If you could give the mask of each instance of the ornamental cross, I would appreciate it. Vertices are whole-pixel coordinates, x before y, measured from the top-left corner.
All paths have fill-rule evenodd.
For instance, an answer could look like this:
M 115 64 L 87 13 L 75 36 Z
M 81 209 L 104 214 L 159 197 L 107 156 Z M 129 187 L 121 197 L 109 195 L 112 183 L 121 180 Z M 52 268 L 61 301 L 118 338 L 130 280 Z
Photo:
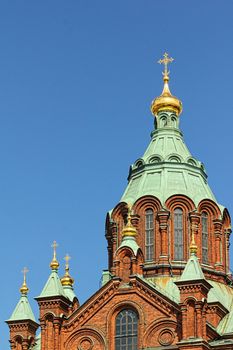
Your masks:
M 174 61 L 174 59 L 173 58 L 168 56 L 168 53 L 165 52 L 163 56 L 164 58 L 159 60 L 158 63 L 160 64 L 164 64 L 164 70 L 163 75 L 168 76 L 170 72 L 168 70 L 168 64 Z
M 70 254 L 66 254 L 66 257 L 65 255 L 64 259 L 66 262 L 66 268 L 70 267 L 69 266 L 69 260 L 72 258 L 68 255 Z
M 52 242 L 54 243 L 50 246 L 53 248 L 54 252 L 54 259 L 56 259 L 56 249 L 58 246 L 57 242 L 55 241 Z
M 23 273 L 24 279 L 24 284 L 26 281 L 26 275 L 29 271 L 27 267 L 24 267 L 22 271 L 21 272 Z

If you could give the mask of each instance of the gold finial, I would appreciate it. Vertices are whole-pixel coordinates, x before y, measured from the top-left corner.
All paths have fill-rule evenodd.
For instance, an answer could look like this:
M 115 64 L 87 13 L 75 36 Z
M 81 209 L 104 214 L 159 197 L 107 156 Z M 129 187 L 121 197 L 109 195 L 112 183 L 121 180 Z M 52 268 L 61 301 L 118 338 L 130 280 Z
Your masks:
M 189 250 L 190 248 L 190 254 L 193 255 L 197 255 L 197 246 L 195 240 L 195 234 L 193 229 L 191 226 L 191 242 Z
M 165 52 L 163 56 L 164 58 L 159 60 L 158 63 L 160 64 L 164 64 L 164 72 L 162 72 L 162 73 L 164 77 L 164 82 L 166 78 L 167 82 L 169 79 L 170 70 L 169 72 L 168 70 L 168 64 L 173 62 L 175 60 L 171 57 L 169 57 L 168 53 Z
M 174 112 L 178 116 L 182 111 L 182 104 L 180 100 L 171 94 L 168 83 L 170 71 L 168 69 L 168 64 L 172 63 L 175 60 L 171 57 L 169 57 L 168 53 L 165 52 L 162 59 L 161 59 L 157 62 L 164 65 L 164 71 L 162 72 L 163 76 L 164 83 L 164 87 L 161 95 L 153 100 L 152 103 L 151 107 L 151 111 L 154 116 L 157 116 L 158 112 L 161 111 L 170 111 Z
M 65 275 L 61 278 L 61 282 L 63 286 L 70 286 L 72 287 L 74 283 L 74 279 L 70 276 L 69 271 L 69 261 L 71 258 L 67 253 L 66 256 L 64 258 L 65 262 L 66 260 L 65 269 Z
M 125 226 L 122 231 L 122 237 L 128 236 L 135 237 L 137 235 L 137 231 L 135 227 L 132 224 L 132 205 L 130 204 L 127 205 L 128 209 L 127 220 L 127 224 Z
M 65 270 L 68 271 L 69 271 L 69 260 L 72 258 L 68 255 L 70 254 L 66 254 L 66 257 L 65 255 L 64 259 L 66 262 Z
M 25 266 L 24 269 L 20 272 L 22 272 L 24 277 L 23 278 L 23 283 L 20 289 L 21 294 L 26 295 L 27 295 L 27 294 L 29 290 L 26 283 L 26 275 L 29 271 Z
M 56 257 L 56 249 L 58 246 L 57 242 L 55 240 L 51 246 L 53 249 L 53 258 L 50 264 L 51 269 L 53 270 L 57 270 L 59 268 L 59 264 Z

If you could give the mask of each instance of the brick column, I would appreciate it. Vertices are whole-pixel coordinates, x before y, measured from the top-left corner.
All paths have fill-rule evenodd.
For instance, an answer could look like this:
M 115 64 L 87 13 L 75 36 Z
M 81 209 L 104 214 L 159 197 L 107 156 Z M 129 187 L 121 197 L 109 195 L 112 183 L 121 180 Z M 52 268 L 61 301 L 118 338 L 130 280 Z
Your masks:
M 187 307 L 186 305 L 182 305 L 181 307 L 182 323 L 182 339 L 187 339 Z
M 131 274 L 137 274 L 137 261 L 135 257 L 131 257 Z
M 41 329 L 41 350 L 46 350 L 46 346 L 45 348 L 46 342 L 46 332 L 45 321 L 43 321 L 45 320 L 41 321 L 40 325 Z
M 205 339 L 207 339 L 206 324 L 206 301 L 205 303 L 202 310 L 202 335 L 203 339 L 207 340 Z
M 168 263 L 168 245 L 169 241 L 168 232 L 168 221 L 170 213 L 168 211 L 164 210 L 159 212 L 158 211 L 158 216 L 160 232 L 160 242 L 161 240 L 160 253 L 159 262 L 162 263 Z
M 203 334 L 202 323 L 202 306 L 203 308 L 202 302 L 200 303 L 197 302 L 195 306 L 197 324 L 196 325 L 196 337 L 198 338 L 202 338 Z
M 229 273 L 230 272 L 229 268 L 230 268 L 229 260 L 229 256 L 230 242 L 230 237 L 232 230 L 231 232 L 231 228 L 229 228 L 225 230 L 226 238 L 226 273 Z
M 117 230 L 118 232 L 117 224 L 114 222 L 111 227 L 112 233 L 112 246 L 111 255 L 112 253 L 111 259 L 109 255 L 109 265 L 111 264 L 112 262 L 112 266 L 109 266 L 110 269 L 110 273 L 111 272 L 113 276 L 116 275 L 116 270 L 115 265 L 113 259 L 114 256 L 117 249 Z
M 54 322 L 54 348 L 55 350 L 59 350 L 60 346 L 59 348 L 59 337 L 60 325 L 60 321 L 59 319 L 55 319 Z
M 223 265 L 221 259 L 221 250 L 222 232 L 222 224 L 221 220 L 217 219 L 212 223 L 214 223 L 214 227 L 215 243 L 215 266 L 216 270 L 221 271 L 223 270 Z

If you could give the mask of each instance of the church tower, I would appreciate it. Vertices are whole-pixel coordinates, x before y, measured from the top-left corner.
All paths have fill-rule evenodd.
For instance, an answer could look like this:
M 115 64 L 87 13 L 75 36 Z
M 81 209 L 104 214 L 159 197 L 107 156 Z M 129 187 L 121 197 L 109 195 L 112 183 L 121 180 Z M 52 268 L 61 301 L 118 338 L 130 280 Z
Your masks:
M 233 348 L 233 280 L 229 267 L 229 240 L 231 232 L 230 216 L 226 208 L 218 203 L 207 182 L 207 175 L 203 163 L 193 157 L 185 144 L 182 133 L 179 127 L 182 104 L 180 100 L 171 94 L 169 87 L 169 74 L 168 65 L 174 60 L 165 53 L 159 63 L 164 65 L 162 94 L 153 100 L 151 110 L 154 117 L 154 129 L 151 134 L 151 140 L 144 154 L 134 162 L 129 171 L 128 184 L 118 204 L 106 214 L 106 237 L 108 248 L 108 269 L 103 272 L 102 287 L 81 306 L 73 291 L 73 280 L 69 274 L 68 256 L 66 259 L 66 275 L 60 279 L 58 275 L 58 263 L 55 254 L 51 264 L 52 272 L 40 296 L 36 298 L 40 309 L 40 322 L 41 332 L 30 348 L 36 350 L 158 350 L 166 349 L 189 350 L 229 350 Z M 11 349 L 23 350 L 20 344 Z M 11 344 L 16 334 L 11 332 Z

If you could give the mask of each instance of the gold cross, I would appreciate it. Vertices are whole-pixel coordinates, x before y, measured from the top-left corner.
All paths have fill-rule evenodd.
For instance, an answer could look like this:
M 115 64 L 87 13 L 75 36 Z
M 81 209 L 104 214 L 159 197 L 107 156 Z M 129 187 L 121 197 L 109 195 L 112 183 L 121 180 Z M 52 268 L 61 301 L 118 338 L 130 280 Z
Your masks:
M 54 254 L 53 259 L 56 260 L 56 249 L 58 246 L 57 242 L 54 240 L 52 245 L 51 246 L 53 249 L 54 250 Z
M 163 56 L 164 58 L 159 60 L 158 63 L 160 64 L 164 64 L 164 70 L 163 74 L 164 76 L 168 76 L 170 72 L 168 70 L 168 64 L 172 62 L 173 62 L 174 59 L 173 58 L 168 56 L 168 53 L 165 52 Z
M 21 272 L 23 273 L 24 279 L 24 283 L 26 283 L 26 274 L 30 271 L 26 268 L 28 267 L 24 267 L 22 271 Z
M 66 262 L 66 269 L 69 268 L 69 260 L 72 258 L 68 255 L 70 254 L 66 254 L 66 257 L 65 255 L 64 259 Z

